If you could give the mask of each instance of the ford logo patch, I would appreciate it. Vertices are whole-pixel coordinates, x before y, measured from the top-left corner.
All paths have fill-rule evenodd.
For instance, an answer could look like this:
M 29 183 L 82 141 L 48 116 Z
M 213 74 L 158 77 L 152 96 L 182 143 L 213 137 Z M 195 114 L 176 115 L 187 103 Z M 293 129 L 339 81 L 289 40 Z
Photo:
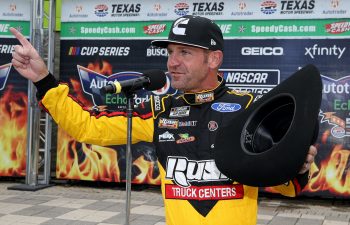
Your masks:
M 220 102 L 218 103 L 213 103 L 211 106 L 212 109 L 219 112 L 233 112 L 237 111 L 241 109 L 241 105 L 236 103 L 228 103 Z

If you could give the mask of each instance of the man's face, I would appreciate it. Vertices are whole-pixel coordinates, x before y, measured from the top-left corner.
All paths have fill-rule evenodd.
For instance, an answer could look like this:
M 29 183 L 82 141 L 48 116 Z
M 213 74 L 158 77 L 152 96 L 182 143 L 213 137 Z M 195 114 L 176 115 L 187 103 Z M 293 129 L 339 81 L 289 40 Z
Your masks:
M 178 89 L 184 91 L 192 92 L 201 91 L 206 88 L 208 81 L 209 68 L 208 63 L 208 50 L 203 49 L 184 45 L 174 44 L 169 44 L 167 49 L 169 54 L 167 63 L 168 71 L 170 72 L 171 80 L 171 84 L 173 88 Z

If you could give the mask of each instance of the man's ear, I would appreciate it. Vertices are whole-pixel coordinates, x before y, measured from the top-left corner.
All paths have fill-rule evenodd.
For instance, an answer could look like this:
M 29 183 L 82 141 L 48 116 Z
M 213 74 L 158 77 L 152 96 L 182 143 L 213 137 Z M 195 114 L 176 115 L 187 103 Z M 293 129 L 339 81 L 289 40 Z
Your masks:
M 213 69 L 216 69 L 220 67 L 222 63 L 223 59 L 223 52 L 219 50 L 215 50 L 217 51 L 212 51 L 209 53 L 208 62 L 209 66 Z

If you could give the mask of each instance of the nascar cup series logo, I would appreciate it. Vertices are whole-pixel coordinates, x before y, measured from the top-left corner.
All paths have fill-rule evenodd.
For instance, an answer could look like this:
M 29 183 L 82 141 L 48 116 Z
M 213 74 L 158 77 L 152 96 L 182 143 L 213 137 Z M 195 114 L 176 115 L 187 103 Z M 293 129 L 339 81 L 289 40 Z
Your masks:
M 6 84 L 7 79 L 9 74 L 10 68 L 11 70 L 12 64 L 10 63 L 3 65 L 0 66 L 0 91 L 4 89 Z

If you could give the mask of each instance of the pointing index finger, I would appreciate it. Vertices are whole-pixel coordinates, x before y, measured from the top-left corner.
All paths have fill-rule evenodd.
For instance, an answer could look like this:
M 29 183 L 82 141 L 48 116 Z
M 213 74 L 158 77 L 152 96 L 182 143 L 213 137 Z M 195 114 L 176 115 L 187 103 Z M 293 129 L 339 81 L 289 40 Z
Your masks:
M 12 27 L 11 26 L 10 31 L 17 39 L 18 39 L 22 46 L 27 47 L 31 47 L 31 45 L 29 41 L 16 29 Z

